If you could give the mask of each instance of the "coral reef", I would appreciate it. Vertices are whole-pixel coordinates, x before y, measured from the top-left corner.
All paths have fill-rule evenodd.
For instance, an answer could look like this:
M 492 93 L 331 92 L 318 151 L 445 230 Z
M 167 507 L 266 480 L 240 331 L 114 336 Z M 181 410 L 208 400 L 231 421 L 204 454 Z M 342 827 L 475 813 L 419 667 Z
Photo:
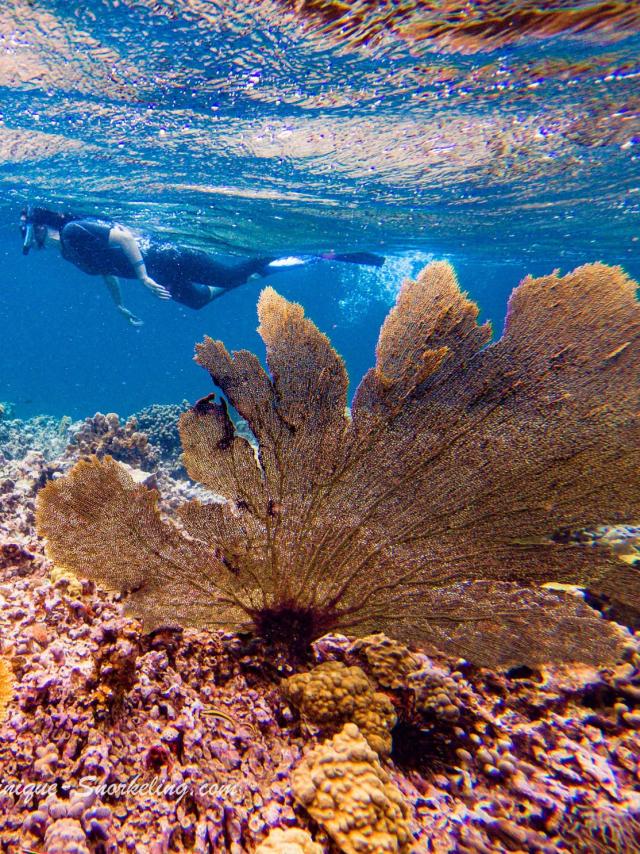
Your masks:
M 93 456 L 101 459 L 107 455 L 137 468 L 148 471 L 155 467 L 158 461 L 158 452 L 149 442 L 147 435 L 140 430 L 135 417 L 130 417 L 123 425 L 117 413 L 96 413 L 93 417 L 85 419 L 76 432 L 72 435 L 67 451 L 78 458 Z
M 640 798 L 634 804 L 621 806 L 611 805 L 599 809 L 575 807 L 569 810 L 562 823 L 563 831 L 571 851 L 575 854 L 610 854 L 610 852 L 633 852 L 638 850 L 640 845 Z
M 164 630 L 145 635 L 138 621 L 122 616 L 120 598 L 83 579 L 73 596 L 65 579 L 51 580 L 52 567 L 17 501 L 3 508 L 2 530 L 25 526 L 22 534 L 4 538 L 21 549 L 8 549 L 0 568 L 0 639 L 15 675 L 14 694 L 0 728 L 0 850 L 104 854 L 191 850 L 238 854 L 254 851 L 271 837 L 274 828 L 305 831 L 323 851 L 338 851 L 336 844 L 292 796 L 291 776 L 315 760 L 318 739 L 300 726 L 274 681 L 272 653 L 246 637 L 205 630 Z M 363 762 L 364 777 L 375 781 L 375 760 L 401 795 L 410 831 L 409 850 L 416 851 L 563 854 L 586 851 L 634 854 L 638 851 L 638 779 L 640 767 L 640 635 L 630 637 L 620 662 L 600 669 L 574 665 L 500 671 L 478 669 L 453 657 L 406 649 L 384 637 L 355 639 L 333 634 L 313 643 L 314 659 L 359 666 L 396 707 L 391 760 L 373 759 L 373 751 L 361 740 L 373 762 Z M 418 701 L 435 681 L 446 682 L 460 713 L 456 720 Z M 172 518 L 185 495 L 185 481 L 163 477 L 164 512 Z M 23 460 L 20 464 L 31 483 L 40 482 L 49 464 L 34 454 L 31 474 Z M 397 680 L 378 662 L 396 656 L 401 664 Z M 358 814 L 365 817 L 374 811 L 364 804 Z M 325 801 L 327 823 L 333 819 Z
M 13 547 L 24 548 L 28 554 L 33 551 L 36 494 L 44 484 L 63 475 L 78 459 L 73 445 L 68 452 L 47 444 L 47 433 L 41 445 L 48 453 L 38 450 L 23 451 L 23 456 L 0 462 L 0 542 L 5 541 L 3 548 Z M 162 511 L 170 513 L 186 501 L 197 499 L 208 502 L 220 500 L 207 490 L 187 480 L 176 480 L 170 475 L 176 468 L 161 461 L 153 473 L 127 467 L 127 471 L 136 482 L 158 487 L 162 492 L 159 504 Z M 32 436 L 32 425 L 29 421 L 26 431 L 27 437 Z M 47 454 L 54 450 L 62 455 L 52 457 Z M 63 572 L 62 567 L 57 567 L 56 572 Z M 17 442 L 14 447 L 18 448 L 22 445 Z M 67 448 L 67 440 L 62 444 Z
M 324 735 L 336 733 L 347 722 L 354 723 L 374 751 L 381 756 L 387 756 L 391 751 L 391 732 L 397 720 L 392 703 L 386 695 L 375 691 L 363 671 L 357 666 L 348 667 L 339 662 L 324 662 L 309 672 L 295 675 L 285 680 L 282 687 L 285 695 L 299 710 L 303 721 L 317 726 Z
M 382 634 L 377 634 L 358 639 L 351 647 L 351 651 L 364 665 L 367 672 L 371 674 L 377 683 L 384 688 L 396 688 L 405 684 L 406 677 L 419 666 L 417 657 L 404 645 Z
M 131 417 L 130 422 L 135 422 L 136 429 L 146 435 L 149 442 L 160 454 L 163 460 L 171 463 L 176 474 L 182 471 L 180 460 L 182 449 L 179 436 L 178 425 L 180 416 L 188 409 L 189 405 L 187 401 L 183 401 L 182 404 L 154 404 L 136 412 Z
M 36 451 L 29 451 L 24 458 L 4 465 L 0 474 L 0 534 L 3 538 L 14 539 L 18 535 L 26 535 L 32 530 L 35 519 L 35 500 L 37 491 L 48 479 L 50 470 L 43 455 Z
M 463 675 L 459 670 L 452 673 L 442 673 L 429 662 L 426 666 L 409 674 L 407 684 L 414 688 L 414 706 L 424 715 L 434 715 L 450 721 L 457 721 L 466 709 L 466 701 L 468 693 Z
M 63 452 L 69 441 L 73 431 L 77 426 L 72 423 L 70 418 L 66 417 L 59 419 L 48 416 L 39 416 L 26 420 L 8 418 L 10 410 L 0 417 L 0 475 L 9 461 L 22 459 L 30 451 L 36 451 L 44 455 L 48 459 L 54 458 Z
M 14 542 L 5 542 L 0 545 L 0 567 L 4 567 L 10 565 L 25 570 L 29 569 L 31 563 L 37 557 L 19 544 Z
M 296 820 L 286 784 L 287 773 L 301 753 L 296 743 L 280 737 L 268 691 L 251 683 L 242 670 L 234 641 L 203 632 L 175 640 L 166 634 L 143 638 L 138 623 L 120 617 L 118 604 L 85 582 L 81 599 L 69 596 L 60 584 L 52 585 L 42 563 L 25 578 L 17 567 L 5 566 L 1 578 L 3 596 L 0 619 L 3 640 L 11 647 L 16 669 L 16 695 L 0 733 L 0 816 L 0 842 L 10 851 L 24 849 L 51 852 L 54 839 L 83 843 L 90 852 L 161 851 L 172 847 L 240 853 L 254 848 L 274 826 L 291 824 Z M 43 621 L 48 635 L 35 638 L 27 629 Z M 210 707 L 224 711 L 230 720 L 206 714 Z M 14 788 L 20 785 L 40 788 L 31 794 Z M 247 674 L 257 671 L 258 661 L 247 662 Z
M 83 828 L 78 820 L 67 818 L 61 818 L 54 821 L 48 826 L 44 841 L 45 849 L 48 854 L 91 854 Z
M 82 584 L 75 575 L 67 570 L 53 566 L 50 573 L 50 580 L 55 585 L 59 584 L 65 588 L 69 596 L 79 597 L 82 593 Z
M 411 652 L 405 647 L 381 634 L 352 640 L 344 636 L 329 635 L 313 643 L 314 657 L 324 665 L 333 662 L 360 663 L 379 690 L 386 691 L 391 698 L 401 725 L 395 729 L 394 748 L 397 755 L 403 751 L 403 739 L 399 736 L 404 725 L 410 751 L 416 746 L 411 743 L 411 736 L 417 738 L 435 729 L 443 732 L 448 731 L 450 745 L 462 745 L 459 734 L 469 731 L 485 719 L 476 716 L 477 700 L 473 688 L 462 671 L 468 667 L 468 663 L 461 660 L 453 667 L 450 661 L 430 657 L 423 653 Z M 399 663 L 395 678 L 391 676 L 390 664 L 396 659 Z M 466 752 L 466 741 L 462 749 Z
M 409 810 L 399 789 L 393 784 L 381 765 L 377 756 L 354 723 L 348 723 L 338 734 L 309 753 L 291 775 L 291 783 L 294 796 L 320 825 L 325 828 L 345 854 L 379 854 L 410 851 L 413 840 L 409 827 Z
M 404 286 L 380 333 L 376 362 L 355 393 L 350 418 L 345 414 L 347 378 L 342 360 L 297 304 L 288 303 L 268 287 L 259 298 L 259 315 L 270 374 L 245 350 L 230 356 L 222 344 L 208 339 L 197 348 L 197 359 L 248 424 L 258 443 L 259 455 L 235 430 L 224 403 L 206 397 L 181 417 L 180 430 L 188 474 L 227 502 L 190 502 L 179 509 L 179 526 L 160 517 L 156 494 L 141 487 L 112 459 L 83 461 L 66 477 L 50 482 L 39 494 L 38 528 L 55 563 L 121 591 L 148 630 L 167 623 L 253 630 L 268 641 L 284 640 L 294 655 L 330 629 L 363 636 L 383 630 L 402 643 L 416 643 L 491 667 L 575 660 L 597 663 L 616 659 L 626 633 L 587 604 L 575 587 L 634 614 L 639 610 L 640 575 L 607 544 L 583 543 L 578 533 L 605 525 L 633 524 L 640 513 L 640 361 L 637 335 L 640 319 L 635 283 L 619 269 L 593 263 L 566 275 L 524 280 L 511 296 L 503 337 L 489 347 L 490 327 L 477 325 L 478 308 L 461 293 L 451 266 L 436 262 Z
M 0 401 L 0 420 L 7 419 L 12 417 L 14 413 L 15 407 L 11 402 L 4 401 Z

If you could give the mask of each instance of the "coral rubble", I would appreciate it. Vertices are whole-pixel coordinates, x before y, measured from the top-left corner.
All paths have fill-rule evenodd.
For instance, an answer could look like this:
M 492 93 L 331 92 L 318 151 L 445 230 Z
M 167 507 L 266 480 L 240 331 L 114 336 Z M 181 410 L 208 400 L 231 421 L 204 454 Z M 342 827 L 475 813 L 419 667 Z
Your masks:
M 421 644 L 491 666 L 573 660 L 596 662 L 614 659 L 625 641 L 625 633 L 584 602 L 576 587 L 630 612 L 639 612 L 640 574 L 605 544 L 583 543 L 579 533 L 605 525 L 632 524 L 640 514 L 640 358 L 638 344 L 640 309 L 633 282 L 619 269 L 593 263 L 566 275 L 526 279 L 512 294 L 503 337 L 489 347 L 490 328 L 477 325 L 478 308 L 461 293 L 451 266 L 436 262 L 404 286 L 380 333 L 376 362 L 355 393 L 350 417 L 345 415 L 347 380 L 343 362 L 297 304 L 288 303 L 268 287 L 260 297 L 259 316 L 270 374 L 245 350 L 231 356 L 221 343 L 206 339 L 197 349 L 197 359 L 252 429 L 259 453 L 235 429 L 224 403 L 206 397 L 181 417 L 180 430 L 188 474 L 227 501 L 215 503 L 192 501 L 179 508 L 179 527 L 159 516 L 156 494 L 142 487 L 111 459 L 82 461 L 67 477 L 50 482 L 39 495 L 38 526 L 55 564 L 119 589 L 148 629 L 168 623 L 254 630 L 267 640 L 286 639 L 292 652 L 330 630 L 362 635 L 383 630 L 400 642 Z

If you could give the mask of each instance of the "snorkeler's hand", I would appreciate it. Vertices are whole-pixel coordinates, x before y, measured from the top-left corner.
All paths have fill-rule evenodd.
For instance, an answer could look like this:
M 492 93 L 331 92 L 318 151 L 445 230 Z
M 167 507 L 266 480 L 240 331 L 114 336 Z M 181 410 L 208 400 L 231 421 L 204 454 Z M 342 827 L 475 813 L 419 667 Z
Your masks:
M 145 323 L 141 319 L 137 317 L 130 311 L 123 306 L 119 305 L 118 310 L 127 320 L 129 324 L 135 327 L 140 327 Z
M 165 300 L 171 299 L 171 295 L 167 288 L 166 288 L 148 276 L 141 278 L 142 284 L 152 291 L 153 294 L 159 298 Z

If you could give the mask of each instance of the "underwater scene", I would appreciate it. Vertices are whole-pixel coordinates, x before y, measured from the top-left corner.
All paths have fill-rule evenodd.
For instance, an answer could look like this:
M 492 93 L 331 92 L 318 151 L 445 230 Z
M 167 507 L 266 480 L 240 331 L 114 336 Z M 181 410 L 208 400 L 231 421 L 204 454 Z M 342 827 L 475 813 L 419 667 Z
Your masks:
M 238 0 L 10 0 L 0 8 L 0 714 L 0 851 L 9 854 L 509 854 L 638 854 L 640 850 L 640 7 L 636 0 Z

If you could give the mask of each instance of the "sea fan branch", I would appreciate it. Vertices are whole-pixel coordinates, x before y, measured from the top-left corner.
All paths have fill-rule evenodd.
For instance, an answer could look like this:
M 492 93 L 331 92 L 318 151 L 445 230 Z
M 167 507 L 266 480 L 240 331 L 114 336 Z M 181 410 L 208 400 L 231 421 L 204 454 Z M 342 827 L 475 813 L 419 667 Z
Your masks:
M 124 591 L 131 607 L 152 625 L 169 618 L 197 625 L 246 626 L 248 617 L 268 639 L 300 646 L 327 629 L 388 632 L 404 642 L 431 645 L 491 665 L 577 659 L 602 662 L 618 655 L 625 632 L 600 618 L 582 599 L 541 588 L 548 580 L 577 584 L 640 614 L 640 573 L 604 548 L 579 545 L 562 532 L 640 521 L 640 311 L 633 283 L 620 269 L 591 264 L 568 275 L 526 279 L 511 296 L 503 337 L 489 347 L 490 327 L 477 324 L 478 309 L 460 290 L 451 266 L 438 262 L 404 285 L 381 331 L 375 362 L 355 393 L 350 421 L 345 415 L 347 379 L 342 360 L 299 307 L 266 288 L 259 301 L 260 332 L 266 345 L 269 373 L 246 350 L 230 355 L 221 343 L 207 339 L 197 347 L 197 360 L 249 424 L 259 444 L 257 461 L 250 444 L 236 436 L 224 404 L 207 397 L 182 417 L 181 431 L 188 471 L 227 501 L 212 508 L 190 503 L 179 513 L 190 538 L 160 520 L 154 496 L 128 482 L 112 463 L 80 468 L 41 491 L 37 522 L 53 559 Z

